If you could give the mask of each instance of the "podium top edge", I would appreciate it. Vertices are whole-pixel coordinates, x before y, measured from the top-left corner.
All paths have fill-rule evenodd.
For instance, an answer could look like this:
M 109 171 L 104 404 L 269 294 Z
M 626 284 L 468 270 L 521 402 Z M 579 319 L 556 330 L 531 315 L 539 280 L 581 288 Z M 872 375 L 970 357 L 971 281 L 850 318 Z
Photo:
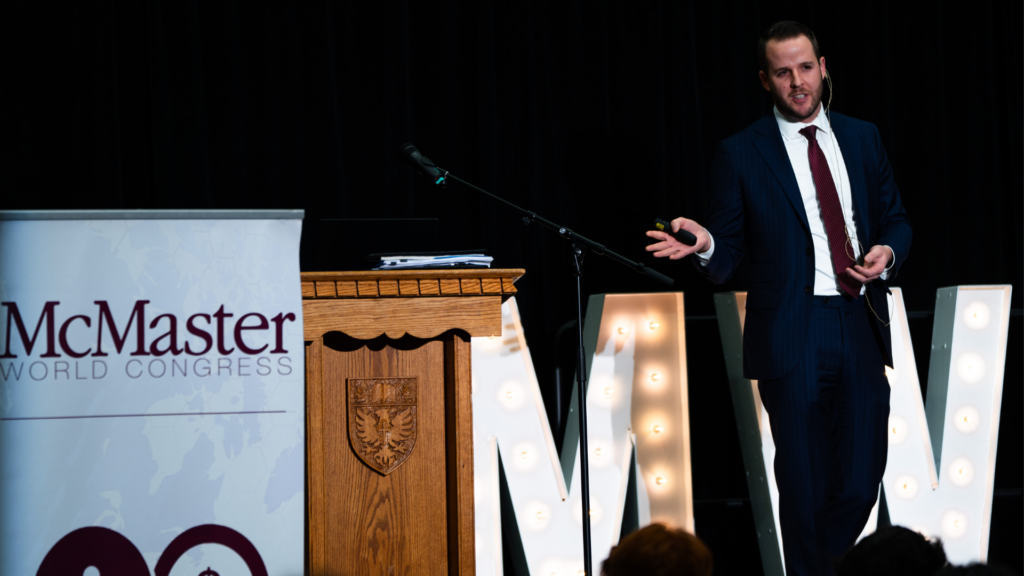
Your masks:
M 462 269 L 413 269 L 378 271 L 374 270 L 354 271 L 304 272 L 300 274 L 302 282 L 364 281 L 383 280 L 402 280 L 470 278 L 502 278 L 509 279 L 514 282 L 525 274 L 525 269 L 479 268 L 466 268 Z
M 304 209 L 288 210 L 241 210 L 197 209 L 194 210 L 0 210 L 0 221 L 47 220 L 271 220 L 275 219 L 300 220 L 304 218 Z

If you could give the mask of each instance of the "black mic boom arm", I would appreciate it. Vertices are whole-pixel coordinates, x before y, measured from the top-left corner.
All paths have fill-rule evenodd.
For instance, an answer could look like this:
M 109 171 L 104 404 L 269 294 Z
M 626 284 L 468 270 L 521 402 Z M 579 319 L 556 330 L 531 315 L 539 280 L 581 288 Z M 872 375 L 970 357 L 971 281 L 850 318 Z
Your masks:
M 675 284 L 673 279 L 639 262 L 633 261 L 608 249 L 604 245 L 585 237 L 566 227 L 561 226 L 542 217 L 533 212 L 520 207 L 483 189 L 457 177 L 441 167 L 435 165 L 431 167 L 436 169 L 446 178 L 450 178 L 491 198 L 522 214 L 524 224 L 529 225 L 533 223 L 539 224 L 573 243 L 577 248 L 604 256 L 650 278 L 669 286 Z

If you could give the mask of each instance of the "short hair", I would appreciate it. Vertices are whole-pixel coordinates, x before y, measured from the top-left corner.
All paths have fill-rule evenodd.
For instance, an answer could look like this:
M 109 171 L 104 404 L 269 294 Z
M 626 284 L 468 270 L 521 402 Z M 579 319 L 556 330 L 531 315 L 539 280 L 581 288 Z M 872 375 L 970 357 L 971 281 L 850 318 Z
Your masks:
M 601 573 L 605 576 L 618 576 L 640 574 L 647 576 L 708 576 L 712 574 L 713 564 L 711 552 L 697 537 L 680 529 L 671 529 L 662 524 L 651 524 L 633 533 L 621 540 L 617 546 L 613 547 L 609 556 L 602 564 Z
M 861 576 L 867 574 L 874 576 L 931 576 L 948 564 L 940 540 L 930 541 L 920 534 L 902 526 L 888 526 L 880 529 L 863 539 L 846 554 L 835 568 L 835 575 L 840 576 Z
M 758 59 L 761 71 L 768 73 L 767 48 L 768 41 L 782 41 L 803 36 L 807 38 L 810 42 L 814 52 L 816 60 L 820 60 L 821 55 L 819 45 L 814 32 L 806 26 L 800 23 L 793 21 L 780 21 L 772 25 L 761 35 L 758 46 Z

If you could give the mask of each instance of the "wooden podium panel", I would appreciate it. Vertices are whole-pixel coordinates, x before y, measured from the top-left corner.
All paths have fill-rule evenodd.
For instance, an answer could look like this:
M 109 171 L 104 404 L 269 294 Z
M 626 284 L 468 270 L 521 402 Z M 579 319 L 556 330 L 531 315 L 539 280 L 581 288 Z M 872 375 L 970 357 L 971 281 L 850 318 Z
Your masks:
M 386 573 L 393 564 L 395 574 L 442 573 L 447 560 L 445 428 L 443 343 L 435 338 L 412 350 L 400 350 L 386 345 L 377 352 L 366 346 L 352 352 L 332 350 L 328 342 L 323 346 L 324 412 L 337 415 L 324 431 L 325 534 L 328 562 L 343 573 Z M 384 478 L 351 454 L 347 416 L 346 378 L 416 377 L 418 386 L 418 418 L 416 443 L 408 460 Z M 356 550 L 339 543 L 351 542 Z
M 524 271 L 483 269 L 454 271 L 303 273 L 304 329 L 307 342 L 307 383 L 309 574 L 474 574 L 475 568 L 473 512 L 473 462 L 469 336 L 501 335 L 500 303 L 516 289 L 511 285 Z M 392 439 L 393 453 L 406 459 L 387 468 L 380 456 L 385 437 Z M 364 397 L 349 390 L 374 390 Z

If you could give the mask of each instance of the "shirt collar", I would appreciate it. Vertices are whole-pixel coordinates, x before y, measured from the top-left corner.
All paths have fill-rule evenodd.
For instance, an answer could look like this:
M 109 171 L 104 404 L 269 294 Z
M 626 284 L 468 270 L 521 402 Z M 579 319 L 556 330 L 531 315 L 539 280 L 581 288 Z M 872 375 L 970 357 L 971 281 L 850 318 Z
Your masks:
M 789 120 L 781 113 L 777 107 L 773 107 L 773 111 L 781 132 L 783 140 L 792 140 L 796 139 L 807 140 L 799 131 L 804 128 L 810 125 L 817 126 L 820 132 L 827 134 L 831 131 L 830 124 L 821 104 L 819 104 L 819 112 L 814 121 L 809 123 L 797 122 L 793 122 Z

